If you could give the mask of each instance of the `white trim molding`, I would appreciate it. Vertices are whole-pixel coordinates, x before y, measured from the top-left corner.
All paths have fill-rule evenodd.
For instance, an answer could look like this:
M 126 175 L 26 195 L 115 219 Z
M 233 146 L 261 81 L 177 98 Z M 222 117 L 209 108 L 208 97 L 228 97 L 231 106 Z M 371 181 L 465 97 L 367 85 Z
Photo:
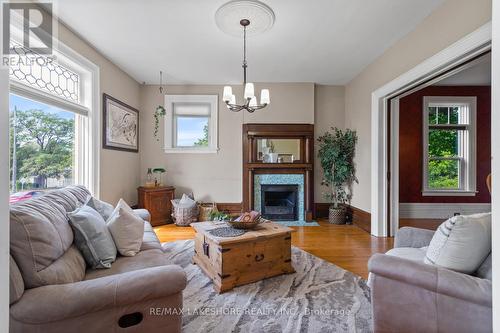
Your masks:
M 453 216 L 457 213 L 461 215 L 469 215 L 478 213 L 491 212 L 491 203 L 399 203 L 399 218 L 418 219 L 446 219 Z
M 164 141 L 165 139 L 164 148 L 165 153 L 217 153 L 219 149 L 218 146 L 218 95 L 165 95 L 165 107 L 166 113 L 164 121 Z M 180 106 L 194 106 L 198 108 L 205 106 L 209 108 L 208 113 L 203 111 L 203 115 L 197 114 L 192 108 L 182 115 L 197 117 L 208 117 L 208 147 L 202 147 L 193 146 L 185 147 L 179 147 L 176 143 L 177 132 L 176 104 Z
M 426 82 L 430 79 L 443 74 L 459 64 L 478 56 L 491 48 L 491 36 L 492 32 L 491 21 L 470 34 L 416 66 L 412 69 L 372 92 L 371 115 L 371 233 L 375 236 L 389 236 L 386 227 L 390 215 L 392 223 L 394 213 L 393 209 L 389 209 L 388 199 L 388 192 L 397 193 L 398 171 L 389 173 L 388 159 L 390 152 L 388 148 L 388 138 L 389 128 L 387 120 L 388 114 L 387 106 L 390 99 L 399 95 Z M 395 230 L 391 222 L 391 233 Z M 387 180 L 389 176 L 390 178 L 390 189 Z
M 422 141 L 423 145 L 422 168 L 422 196 L 476 196 L 476 119 L 477 96 L 424 96 L 422 112 L 423 126 Z M 442 130 L 455 128 L 459 126 L 461 130 L 458 135 L 458 146 L 459 154 L 452 158 L 459 163 L 459 183 L 458 189 L 453 189 L 429 188 L 429 161 L 431 158 L 429 155 L 429 136 L 430 128 L 428 112 L 431 106 L 437 107 L 442 106 L 448 107 L 448 116 L 450 119 L 450 114 L 449 107 L 458 106 L 460 111 L 458 116 L 460 125 L 432 125 Z M 440 159 L 450 159 L 446 158 L 440 157 Z

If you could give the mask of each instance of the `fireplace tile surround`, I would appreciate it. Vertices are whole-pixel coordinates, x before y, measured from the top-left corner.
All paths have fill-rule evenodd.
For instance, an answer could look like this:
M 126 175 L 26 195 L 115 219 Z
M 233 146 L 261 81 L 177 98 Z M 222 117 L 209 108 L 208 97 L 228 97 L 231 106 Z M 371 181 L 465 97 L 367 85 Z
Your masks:
M 304 206 L 304 175 L 300 174 L 255 174 L 254 177 L 254 210 L 261 212 L 261 185 L 298 185 L 298 221 L 305 221 Z

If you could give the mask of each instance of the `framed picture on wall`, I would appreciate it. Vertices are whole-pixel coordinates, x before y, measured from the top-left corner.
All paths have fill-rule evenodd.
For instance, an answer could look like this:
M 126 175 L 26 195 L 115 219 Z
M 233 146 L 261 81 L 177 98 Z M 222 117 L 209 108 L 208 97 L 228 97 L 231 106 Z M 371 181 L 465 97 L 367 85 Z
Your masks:
M 136 109 L 106 94 L 103 94 L 103 148 L 108 149 L 119 150 L 133 152 L 138 152 L 139 142 L 139 111 Z

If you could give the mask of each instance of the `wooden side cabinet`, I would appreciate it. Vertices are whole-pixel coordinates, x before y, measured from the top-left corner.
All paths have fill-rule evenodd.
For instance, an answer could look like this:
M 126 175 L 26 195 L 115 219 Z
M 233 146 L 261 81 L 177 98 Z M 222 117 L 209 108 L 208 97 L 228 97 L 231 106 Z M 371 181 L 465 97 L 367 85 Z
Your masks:
M 164 187 L 138 187 L 139 208 L 147 209 L 151 215 L 151 222 L 152 226 L 156 226 L 166 224 L 172 222 L 171 214 L 172 208 L 171 200 L 173 200 L 175 195 L 175 188 L 170 186 Z

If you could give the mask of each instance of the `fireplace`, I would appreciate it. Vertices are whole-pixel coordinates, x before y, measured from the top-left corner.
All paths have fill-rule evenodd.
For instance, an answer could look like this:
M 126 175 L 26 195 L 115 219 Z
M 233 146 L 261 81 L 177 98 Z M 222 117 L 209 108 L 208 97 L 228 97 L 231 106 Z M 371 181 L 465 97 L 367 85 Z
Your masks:
M 261 185 L 261 213 L 264 218 L 274 220 L 294 221 L 298 219 L 298 185 Z

